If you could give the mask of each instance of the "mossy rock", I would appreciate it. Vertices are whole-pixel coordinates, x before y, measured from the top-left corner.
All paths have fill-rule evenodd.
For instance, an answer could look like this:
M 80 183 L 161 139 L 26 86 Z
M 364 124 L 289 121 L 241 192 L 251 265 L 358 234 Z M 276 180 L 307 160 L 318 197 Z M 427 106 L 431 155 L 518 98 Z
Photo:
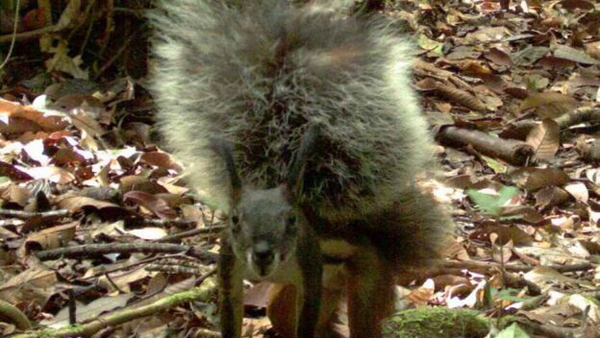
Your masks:
M 487 319 L 479 315 L 478 311 L 463 309 L 452 309 L 437 307 L 439 308 L 421 308 L 402 311 L 394 315 L 385 321 L 383 326 L 384 338 L 452 338 L 459 337 L 474 338 L 485 337 L 489 331 L 489 323 Z

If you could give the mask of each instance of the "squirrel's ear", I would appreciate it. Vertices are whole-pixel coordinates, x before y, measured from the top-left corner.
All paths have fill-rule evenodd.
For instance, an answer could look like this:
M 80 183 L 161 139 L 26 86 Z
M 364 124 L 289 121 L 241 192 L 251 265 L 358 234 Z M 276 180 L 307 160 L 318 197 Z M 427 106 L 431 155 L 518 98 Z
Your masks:
M 222 158 L 225 163 L 225 167 L 228 173 L 230 181 L 230 196 L 232 204 L 230 205 L 236 205 L 239 200 L 241 196 L 242 188 L 242 183 L 236 168 L 235 162 L 232 149 L 229 143 L 222 139 L 215 138 L 210 140 L 210 146 L 212 150 Z
M 308 127 L 302 137 L 298 148 L 292 159 L 286 182 L 287 189 L 295 199 L 299 195 L 302 188 L 303 181 L 303 177 L 305 170 L 307 160 L 308 161 L 310 154 L 314 152 L 315 144 L 317 138 L 320 132 L 320 126 L 312 124 Z

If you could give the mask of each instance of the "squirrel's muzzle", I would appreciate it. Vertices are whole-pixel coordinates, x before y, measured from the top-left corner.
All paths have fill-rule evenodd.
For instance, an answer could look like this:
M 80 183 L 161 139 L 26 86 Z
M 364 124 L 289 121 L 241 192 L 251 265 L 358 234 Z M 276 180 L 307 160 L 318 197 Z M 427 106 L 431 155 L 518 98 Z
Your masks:
M 253 261 L 258 264 L 263 264 L 268 265 L 272 263 L 274 259 L 274 252 L 269 244 L 266 241 L 262 241 L 253 246 Z
M 275 254 L 270 244 L 265 241 L 260 241 L 253 246 L 252 251 L 252 263 L 256 268 L 257 271 L 260 276 L 266 276 L 271 272 L 273 263 L 275 259 Z

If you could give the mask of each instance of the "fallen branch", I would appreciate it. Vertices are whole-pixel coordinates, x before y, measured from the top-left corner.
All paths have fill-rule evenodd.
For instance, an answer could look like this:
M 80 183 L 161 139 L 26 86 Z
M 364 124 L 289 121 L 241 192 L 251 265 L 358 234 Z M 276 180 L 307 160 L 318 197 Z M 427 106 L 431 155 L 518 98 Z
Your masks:
M 534 155 L 534 149 L 528 144 L 521 141 L 510 139 L 502 139 L 477 130 L 464 129 L 452 126 L 446 126 L 439 129 L 437 136 L 440 142 L 446 145 L 456 147 L 467 146 L 471 146 L 479 152 L 488 156 L 501 159 L 511 164 L 520 166 L 526 164 L 529 158 Z
M 561 130 L 563 130 L 575 125 L 583 123 L 595 123 L 600 122 L 600 108 L 580 107 L 555 119 Z M 536 127 L 539 123 L 534 120 L 528 119 L 526 120 L 522 120 L 510 122 L 507 128 L 499 134 L 503 138 L 507 137 L 522 140 L 524 140 L 531 130 Z
M 586 122 L 600 122 L 600 109 L 596 108 L 585 107 L 581 107 L 567 114 L 561 116 L 556 119 L 557 124 L 560 126 L 561 130 L 569 127 L 575 125 Z

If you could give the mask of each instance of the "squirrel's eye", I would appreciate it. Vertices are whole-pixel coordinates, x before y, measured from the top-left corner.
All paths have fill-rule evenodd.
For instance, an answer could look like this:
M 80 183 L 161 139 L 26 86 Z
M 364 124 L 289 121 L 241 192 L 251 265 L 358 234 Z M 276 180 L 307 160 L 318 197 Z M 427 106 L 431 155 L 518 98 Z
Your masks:
M 288 226 L 292 225 L 296 225 L 295 224 L 297 220 L 297 216 L 293 214 L 287 217 L 286 222 Z
M 235 215 L 233 215 L 232 214 L 231 219 L 232 224 L 237 225 L 239 222 L 239 216 Z

